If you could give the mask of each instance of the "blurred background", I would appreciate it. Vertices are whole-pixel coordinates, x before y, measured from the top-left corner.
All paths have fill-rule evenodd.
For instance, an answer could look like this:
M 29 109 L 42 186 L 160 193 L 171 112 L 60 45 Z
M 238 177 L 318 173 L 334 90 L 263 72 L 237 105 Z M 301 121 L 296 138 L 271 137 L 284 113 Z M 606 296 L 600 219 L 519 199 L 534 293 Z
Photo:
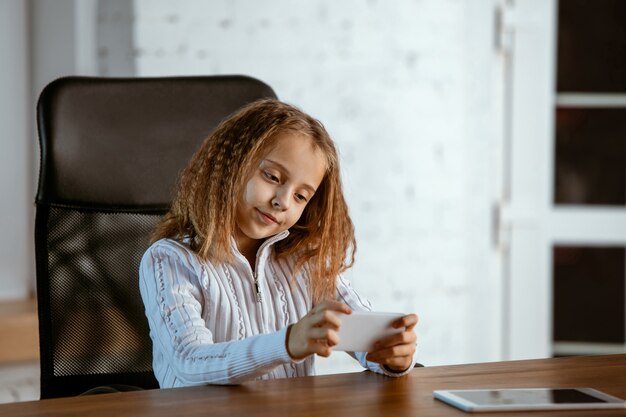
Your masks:
M 376 310 L 415 312 L 421 317 L 417 330 L 420 359 L 426 366 L 567 355 L 626 352 L 625 273 L 626 215 L 626 0 L 309 0 L 182 0 L 0 0 L 0 192 L 0 332 L 8 341 L 0 344 L 0 402 L 38 398 L 37 325 L 32 298 L 35 291 L 33 205 L 39 165 L 35 106 L 39 92 L 51 80 L 66 75 L 133 77 L 227 74 L 246 74 L 267 82 L 283 100 L 297 106 L 324 122 L 340 150 L 345 191 L 357 232 L 357 264 L 347 274 L 358 291 L 371 300 Z M 354 362 L 344 354 L 319 362 L 318 373 L 354 371 Z

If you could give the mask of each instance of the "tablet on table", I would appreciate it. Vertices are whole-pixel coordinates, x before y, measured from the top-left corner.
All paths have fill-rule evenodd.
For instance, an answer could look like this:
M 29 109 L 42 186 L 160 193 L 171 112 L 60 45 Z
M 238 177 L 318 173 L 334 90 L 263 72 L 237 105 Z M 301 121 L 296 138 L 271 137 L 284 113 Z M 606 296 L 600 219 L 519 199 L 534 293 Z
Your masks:
M 472 412 L 489 411 L 551 410 L 602 409 L 617 409 L 626 407 L 626 401 L 591 388 L 525 388 L 521 389 L 482 389 L 460 390 L 433 390 L 434 397 L 464 411 Z

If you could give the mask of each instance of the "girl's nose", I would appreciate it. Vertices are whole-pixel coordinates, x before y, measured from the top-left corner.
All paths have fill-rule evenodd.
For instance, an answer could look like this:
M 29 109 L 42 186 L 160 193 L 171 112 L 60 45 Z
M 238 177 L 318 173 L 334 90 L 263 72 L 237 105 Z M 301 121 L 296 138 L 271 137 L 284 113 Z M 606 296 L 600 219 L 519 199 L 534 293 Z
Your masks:
M 289 207 L 289 200 L 288 196 L 289 194 L 290 193 L 279 190 L 278 189 L 274 197 L 271 202 L 272 205 L 275 209 L 283 211 L 288 209 Z

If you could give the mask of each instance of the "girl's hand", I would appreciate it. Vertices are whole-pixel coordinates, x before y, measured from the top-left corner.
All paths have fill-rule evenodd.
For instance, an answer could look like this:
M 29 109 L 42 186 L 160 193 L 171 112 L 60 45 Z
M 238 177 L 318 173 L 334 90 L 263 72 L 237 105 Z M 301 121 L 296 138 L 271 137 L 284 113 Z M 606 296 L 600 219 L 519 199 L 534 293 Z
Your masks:
M 351 314 L 352 310 L 345 304 L 335 301 L 326 301 L 311 309 L 301 320 L 291 326 L 288 334 L 286 344 L 288 353 L 292 358 L 297 360 L 302 359 L 312 354 L 317 354 L 321 356 L 328 357 L 332 352 L 332 347 L 338 343 L 339 339 L 337 333 L 341 324 L 340 320 L 336 313 Z
M 417 315 L 413 314 L 409 314 L 398 319 L 392 323 L 392 327 L 397 328 L 405 327 L 405 331 L 396 334 L 376 342 L 374 351 L 368 353 L 366 357 L 368 361 L 375 362 L 385 366 L 392 371 L 399 372 L 403 372 L 411 366 L 414 353 L 416 349 L 416 336 L 413 330 L 418 321 Z

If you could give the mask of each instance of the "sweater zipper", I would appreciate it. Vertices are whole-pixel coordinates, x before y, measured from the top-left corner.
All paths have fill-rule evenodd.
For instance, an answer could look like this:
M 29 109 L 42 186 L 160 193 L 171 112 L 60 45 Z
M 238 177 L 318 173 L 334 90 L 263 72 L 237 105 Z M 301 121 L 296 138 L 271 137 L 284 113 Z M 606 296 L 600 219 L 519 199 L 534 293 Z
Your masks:
M 259 284 L 258 277 L 256 271 L 253 273 L 253 277 L 256 293 L 257 302 L 260 303 L 262 302 L 262 298 Z
M 256 293 L 257 304 L 256 303 L 259 316 L 260 320 L 260 327 L 262 333 L 267 333 L 266 326 L 264 319 L 263 309 L 262 296 L 260 288 L 260 285 L 258 277 L 258 268 L 259 266 L 257 261 L 256 267 L 253 273 L 253 277 Z

